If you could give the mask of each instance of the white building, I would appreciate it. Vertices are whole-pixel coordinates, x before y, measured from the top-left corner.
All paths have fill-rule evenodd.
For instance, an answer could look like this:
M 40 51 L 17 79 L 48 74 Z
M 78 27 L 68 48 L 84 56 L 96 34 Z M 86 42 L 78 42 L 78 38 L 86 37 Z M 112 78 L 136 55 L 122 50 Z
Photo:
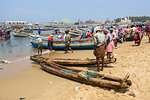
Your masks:
M 5 25 L 26 25 L 29 24 L 25 21 L 5 21 Z
M 129 15 L 127 19 L 126 17 L 123 21 L 121 17 L 121 19 L 120 23 L 123 24 L 131 24 L 131 20 L 129 20 Z

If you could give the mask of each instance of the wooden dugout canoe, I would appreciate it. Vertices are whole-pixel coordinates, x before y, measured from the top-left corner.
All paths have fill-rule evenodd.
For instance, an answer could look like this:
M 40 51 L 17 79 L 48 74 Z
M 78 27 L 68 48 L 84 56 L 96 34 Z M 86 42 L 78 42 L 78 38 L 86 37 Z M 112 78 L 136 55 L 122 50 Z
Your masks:
M 35 60 L 39 62 L 40 62 L 40 59 L 44 59 L 42 60 L 47 59 L 47 61 L 52 62 L 54 62 L 58 64 L 64 65 L 75 66 L 88 65 L 92 65 L 97 64 L 96 59 L 70 59 L 60 58 L 56 58 L 52 59 L 43 57 L 35 56 L 31 56 L 30 60 L 31 58 L 31 60 Z M 105 59 L 104 62 L 104 64 L 115 63 L 116 62 L 116 58 L 114 58 L 110 60 L 109 59 Z M 100 59 L 100 63 L 103 63 L 101 61 Z
M 101 74 L 100 73 L 87 70 L 88 71 L 83 70 L 75 69 L 68 67 L 57 64 L 53 62 L 50 62 L 45 59 L 41 61 L 40 64 L 43 70 L 47 71 L 48 72 L 62 77 L 76 81 L 83 83 L 89 84 L 94 86 L 110 88 L 119 89 L 124 89 L 130 87 L 132 83 L 129 79 L 128 81 L 129 75 L 129 74 L 124 77 L 126 78 L 122 78 L 114 77 L 109 75 Z M 33 60 L 37 62 L 39 61 L 35 60 Z

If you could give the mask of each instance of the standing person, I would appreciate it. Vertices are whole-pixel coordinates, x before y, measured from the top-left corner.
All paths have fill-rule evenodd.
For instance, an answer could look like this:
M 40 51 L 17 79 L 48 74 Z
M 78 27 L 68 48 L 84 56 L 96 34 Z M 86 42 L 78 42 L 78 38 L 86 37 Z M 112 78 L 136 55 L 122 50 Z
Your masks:
M 112 41 L 112 37 L 110 33 L 108 33 L 108 30 L 104 30 L 104 34 L 106 35 L 106 41 L 107 45 L 106 49 L 107 53 L 107 59 L 109 59 L 113 58 L 113 52 L 115 45 L 114 47 L 114 42 Z
M 145 25 L 145 31 L 144 29 L 145 33 L 145 36 L 149 35 L 148 34 L 148 30 L 149 26 L 147 25 Z
M 86 37 L 86 30 L 84 29 L 81 35 L 81 39 L 87 38 Z
M 135 35 L 136 30 L 137 30 L 135 26 L 133 26 L 132 29 L 132 38 L 134 41 Z
M 149 39 L 149 44 L 150 42 L 150 25 L 148 26 L 148 30 L 147 34 Z
M 3 35 L 1 29 L 0 32 L 0 36 L 2 36 Z
M 41 32 L 40 27 L 38 30 L 38 33 L 40 36 Z
M 103 71 L 104 64 L 105 50 L 105 45 L 106 43 L 105 39 L 105 35 L 102 33 L 100 29 L 96 29 L 96 34 L 94 36 L 94 50 L 93 54 L 96 56 L 97 64 L 97 69 L 98 73 L 100 70 L 99 66 L 100 68 L 100 58 L 102 61 L 102 66 L 101 71 Z
M 87 38 L 91 38 L 91 33 L 88 31 L 86 35 Z
M 53 40 L 53 35 L 49 35 L 51 36 L 48 38 L 48 47 L 51 52 L 52 52 Z
M 118 48 L 117 45 L 119 40 L 118 29 L 116 27 L 115 31 L 116 35 L 116 42 L 115 40 L 116 44 L 115 43 L 116 50 Z
M 123 28 L 124 32 L 123 36 L 123 40 L 125 43 L 127 36 L 127 28 Z
M 70 46 L 71 38 L 69 34 L 69 31 L 65 31 L 66 34 L 65 39 L 65 54 L 68 53 L 68 49 L 70 49 L 72 52 L 73 54 L 73 51 Z
M 21 34 L 22 29 L 20 28 L 18 30 Z
M 92 27 L 91 32 L 92 36 L 94 32 L 94 27 Z
M 10 33 L 9 29 L 6 33 L 6 37 L 9 38 L 10 38 Z
M 137 45 L 139 46 L 141 42 L 141 36 L 142 36 L 140 31 L 137 30 L 135 33 L 135 44 L 139 44 Z
M 41 53 L 40 55 L 42 55 L 42 39 L 40 38 L 39 37 L 38 35 L 36 40 L 37 44 L 36 46 L 38 49 L 38 56 L 39 54 L 39 50 Z
M 112 38 L 113 41 L 116 48 L 117 48 L 117 42 L 115 30 L 113 30 L 111 34 Z
M 56 29 L 55 32 L 56 35 L 60 35 L 58 33 L 59 29 Z
M 119 38 L 121 43 L 123 43 L 124 31 L 121 27 L 119 34 Z

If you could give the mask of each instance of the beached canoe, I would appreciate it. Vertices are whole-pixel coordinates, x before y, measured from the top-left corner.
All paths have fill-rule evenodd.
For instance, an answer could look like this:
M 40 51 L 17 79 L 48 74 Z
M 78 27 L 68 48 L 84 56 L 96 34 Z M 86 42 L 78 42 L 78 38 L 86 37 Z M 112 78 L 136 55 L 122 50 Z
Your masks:
M 63 65 L 75 66 L 88 65 L 92 65 L 97 64 L 96 59 L 71 59 L 59 58 L 55 58 L 53 59 L 44 57 L 36 56 L 31 56 L 30 59 L 40 63 L 42 60 L 47 60 L 48 62 L 52 62 Z M 116 58 L 114 58 L 110 60 L 108 59 L 104 59 L 104 64 L 115 63 L 116 62 Z M 100 59 L 100 63 L 103 63 L 101 61 Z
M 70 47 L 74 50 L 82 50 L 85 49 L 83 50 L 93 49 L 94 47 L 94 42 L 93 38 L 80 39 L 74 38 L 72 39 L 71 40 Z M 65 48 L 65 44 L 63 40 L 64 39 L 55 39 L 54 37 L 53 45 L 53 49 L 56 50 L 64 50 Z M 48 48 L 48 37 L 39 36 L 42 40 L 43 48 Z M 29 39 L 31 43 L 33 46 L 34 47 L 36 47 L 37 43 L 36 42 L 36 35 L 29 35 Z
M 44 60 L 43 59 L 41 63 L 40 61 L 41 68 L 42 66 L 42 69 L 48 72 L 62 77 L 76 81 L 83 83 L 89 84 L 95 86 L 108 88 L 121 89 L 125 89 L 131 86 L 132 83 L 129 79 L 128 81 L 129 75 L 128 73 L 124 78 L 122 78 L 114 77 L 109 75 L 101 74 L 100 73 L 88 70 L 84 71 L 86 70 L 81 70 L 72 68 L 57 64 L 53 62 L 50 62 L 45 59 Z M 36 61 L 38 60 L 33 60 Z

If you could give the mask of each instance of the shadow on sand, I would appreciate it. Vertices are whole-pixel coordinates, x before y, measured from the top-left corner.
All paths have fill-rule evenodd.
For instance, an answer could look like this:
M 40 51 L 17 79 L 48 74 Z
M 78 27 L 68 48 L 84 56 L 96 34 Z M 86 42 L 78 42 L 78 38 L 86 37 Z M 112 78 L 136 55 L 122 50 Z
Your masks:
M 89 65 L 87 66 L 86 66 L 88 70 L 97 71 L 97 65 Z M 104 69 L 107 68 L 113 68 L 113 66 L 108 64 L 104 64 Z M 100 67 L 101 69 L 101 64 Z
M 132 47 L 136 47 L 141 45 L 132 45 Z

